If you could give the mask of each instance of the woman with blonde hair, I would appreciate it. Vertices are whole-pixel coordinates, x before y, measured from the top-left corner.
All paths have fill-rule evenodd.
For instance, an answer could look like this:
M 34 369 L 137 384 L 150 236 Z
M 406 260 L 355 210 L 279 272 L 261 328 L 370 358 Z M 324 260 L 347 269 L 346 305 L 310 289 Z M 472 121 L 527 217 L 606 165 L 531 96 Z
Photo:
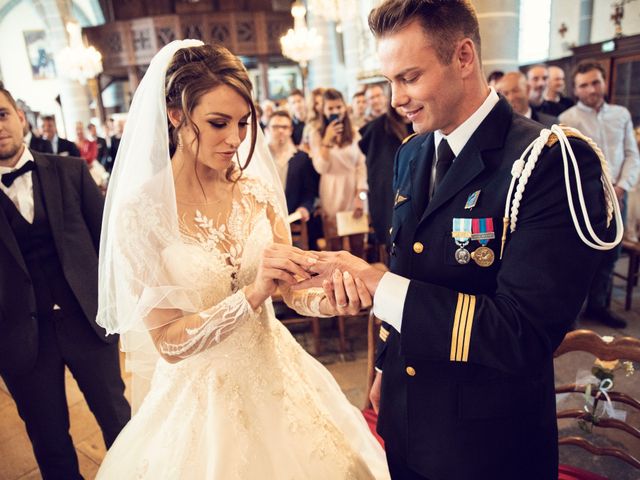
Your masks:
M 288 304 L 302 314 L 317 316 L 336 315 L 337 304 L 355 311 L 372 301 L 360 279 L 341 274 L 321 288 L 293 292 L 289 286 L 311 277 L 307 269 L 317 261 L 317 255 L 291 247 L 283 192 L 256 117 L 249 78 L 240 60 L 223 47 L 187 40 L 169 43 L 155 56 L 134 97 L 107 197 L 100 251 L 100 291 L 98 321 L 110 333 L 120 333 L 128 367 L 134 373 L 134 406 L 138 411 L 107 453 L 97 477 L 104 479 L 329 479 L 389 479 L 383 451 L 372 435 L 358 410 L 350 404 L 329 372 L 304 351 L 275 317 L 270 297 L 278 285 Z M 151 379 L 145 398 L 136 393 L 138 377 Z

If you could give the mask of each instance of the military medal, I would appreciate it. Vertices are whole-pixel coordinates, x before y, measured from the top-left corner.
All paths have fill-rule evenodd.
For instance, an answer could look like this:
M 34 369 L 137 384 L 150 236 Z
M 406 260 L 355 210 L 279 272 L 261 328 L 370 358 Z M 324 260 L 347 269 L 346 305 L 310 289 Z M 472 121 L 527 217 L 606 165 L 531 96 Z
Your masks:
M 462 265 L 469 263 L 471 256 L 469 252 L 465 247 L 469 242 L 472 232 L 471 228 L 472 226 L 472 219 L 464 218 L 453 218 L 453 223 L 452 236 L 458 248 L 454 255 L 455 260 Z
M 481 267 L 489 267 L 495 262 L 495 254 L 488 246 L 487 248 L 488 241 L 494 239 L 495 235 L 492 218 L 474 218 L 472 221 L 472 229 L 471 240 L 476 240 L 482 245 L 470 254 L 471 258 Z

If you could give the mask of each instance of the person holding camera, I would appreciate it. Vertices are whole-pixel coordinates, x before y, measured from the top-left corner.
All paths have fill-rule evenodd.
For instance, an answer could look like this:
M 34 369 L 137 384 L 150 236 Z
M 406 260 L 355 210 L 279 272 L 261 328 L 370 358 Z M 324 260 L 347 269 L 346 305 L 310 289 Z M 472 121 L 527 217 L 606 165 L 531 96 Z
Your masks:
M 336 224 L 336 213 L 346 211 L 352 211 L 355 218 L 359 218 L 363 215 L 368 191 L 365 157 L 358 147 L 359 135 L 353 126 L 342 93 L 331 88 L 324 91 L 322 98 L 322 122 L 311 137 L 311 155 L 314 167 L 320 175 L 319 196 L 323 214 L 324 233 L 328 250 L 342 250 L 342 239 L 338 235 Z M 349 235 L 349 248 L 354 255 L 362 257 L 364 253 L 364 234 Z

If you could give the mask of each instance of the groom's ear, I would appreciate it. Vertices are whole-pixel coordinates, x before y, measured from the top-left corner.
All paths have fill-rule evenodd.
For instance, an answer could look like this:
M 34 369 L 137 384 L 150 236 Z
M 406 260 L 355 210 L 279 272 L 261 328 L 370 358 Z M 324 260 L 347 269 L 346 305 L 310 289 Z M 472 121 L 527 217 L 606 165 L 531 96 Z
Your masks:
M 178 126 L 181 122 L 183 118 L 183 113 L 181 109 L 173 108 L 171 108 L 167 110 L 168 118 L 174 128 Z

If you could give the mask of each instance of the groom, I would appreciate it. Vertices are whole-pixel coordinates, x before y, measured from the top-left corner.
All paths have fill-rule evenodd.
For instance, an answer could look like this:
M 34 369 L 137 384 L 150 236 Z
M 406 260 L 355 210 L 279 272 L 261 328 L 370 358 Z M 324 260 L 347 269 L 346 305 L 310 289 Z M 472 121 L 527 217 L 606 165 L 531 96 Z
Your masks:
M 313 270 L 321 275 L 297 287 L 316 285 L 336 269 L 350 272 L 364 281 L 374 298 L 374 314 L 383 321 L 376 359 L 377 375 L 370 395 L 379 412 L 378 431 L 384 438 L 390 470 L 394 479 L 462 480 L 471 478 L 557 480 L 558 457 L 554 386 L 553 353 L 579 312 L 595 268 L 602 254 L 584 245 L 576 233 L 568 209 L 559 145 L 544 148 L 523 195 L 516 231 L 508 236 L 503 257 L 501 253 L 502 221 L 513 163 L 539 134 L 542 126 L 513 112 L 507 101 L 487 86 L 481 66 L 479 29 L 475 11 L 468 0 L 386 0 L 369 15 L 369 25 L 377 39 L 382 72 L 392 86 L 393 107 L 403 109 L 418 135 L 407 140 L 397 153 L 394 171 L 395 200 L 391 232 L 391 272 L 383 274 L 347 252 L 325 252 Z M 600 161 L 584 141 L 572 138 L 571 145 L 578 159 L 586 203 L 596 232 L 602 237 L 606 220 Z M 337 304 L 345 304 L 345 290 L 339 286 L 335 293 Z

